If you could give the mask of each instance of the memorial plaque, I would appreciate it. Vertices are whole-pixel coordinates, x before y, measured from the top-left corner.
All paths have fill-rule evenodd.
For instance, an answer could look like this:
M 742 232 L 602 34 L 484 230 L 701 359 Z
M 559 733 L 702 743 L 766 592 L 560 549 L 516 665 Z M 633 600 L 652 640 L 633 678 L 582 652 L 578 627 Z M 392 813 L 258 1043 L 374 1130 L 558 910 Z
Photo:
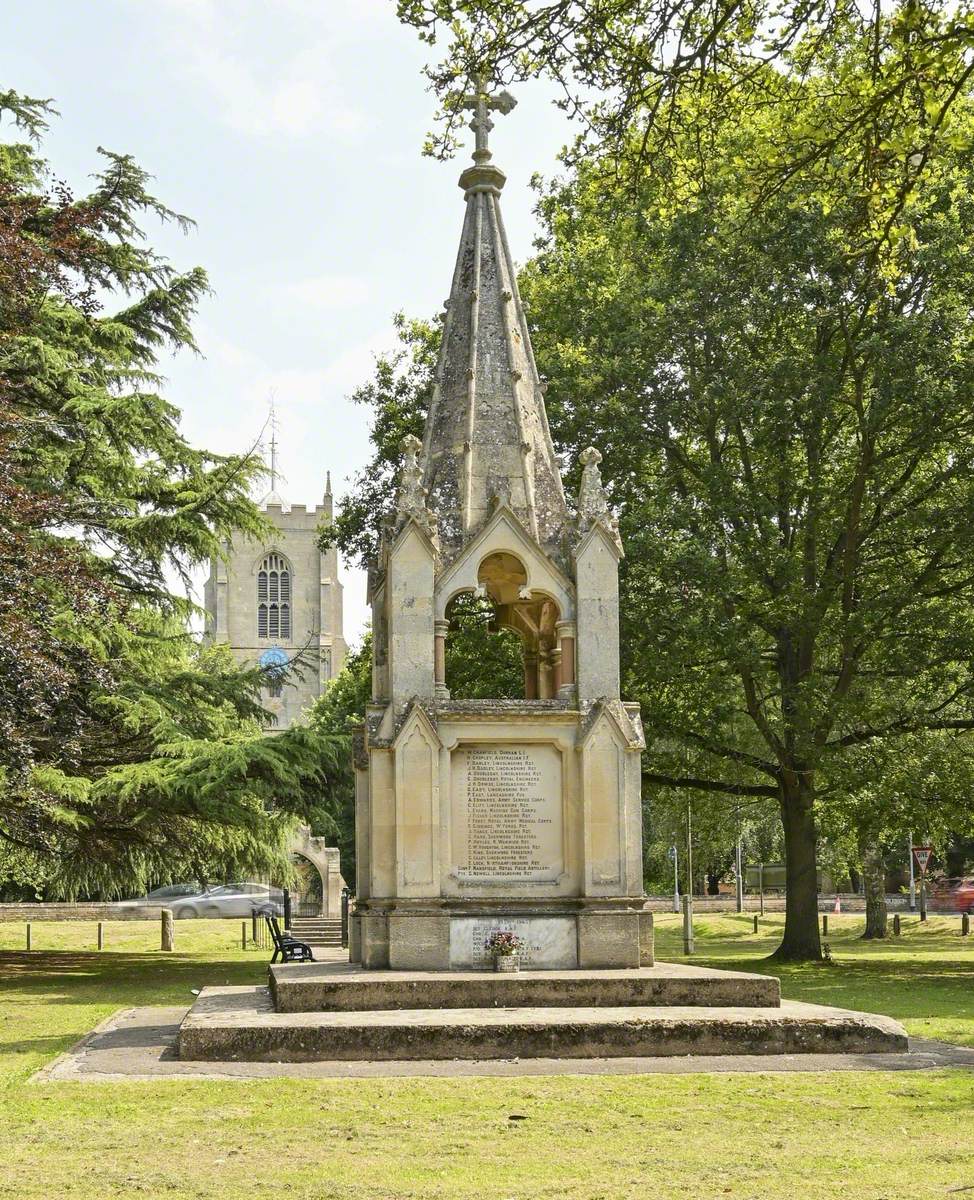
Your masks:
M 574 969 L 578 963 L 576 928 L 574 919 L 569 917 L 490 917 L 452 918 L 450 925 L 450 966 L 454 969 L 494 970 L 494 962 L 486 947 L 490 935 L 496 931 L 511 931 L 521 939 L 520 964 L 525 969 L 540 969 L 559 970 Z
M 564 871 L 563 842 L 562 764 L 560 751 L 552 745 L 480 745 L 459 747 L 451 758 L 454 873 L 459 883 L 485 887 L 504 887 L 516 893 L 517 885 L 556 883 Z

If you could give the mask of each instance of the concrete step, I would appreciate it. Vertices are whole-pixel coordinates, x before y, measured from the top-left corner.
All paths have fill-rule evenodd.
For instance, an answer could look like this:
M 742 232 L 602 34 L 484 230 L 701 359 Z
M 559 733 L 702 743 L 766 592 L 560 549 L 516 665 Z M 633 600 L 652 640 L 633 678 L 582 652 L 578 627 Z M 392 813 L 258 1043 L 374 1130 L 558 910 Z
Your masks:
M 357 963 L 335 962 L 304 964 L 281 964 L 270 967 L 270 986 L 278 1010 L 284 1012 L 520 1007 L 695 1006 L 777 1007 L 781 1001 L 778 978 L 741 972 L 712 970 L 683 964 L 660 963 L 650 968 L 610 970 L 524 971 L 508 974 L 482 971 L 418 972 L 362 969 Z
M 777 1008 L 728 1008 L 649 1006 L 579 1008 L 520 1008 L 293 1013 L 274 1011 L 269 989 L 256 987 L 204 988 L 180 1026 L 178 1050 L 182 1060 L 275 1062 L 546 1058 L 602 1058 L 692 1055 L 750 1055 L 828 1053 L 904 1053 L 909 1041 L 903 1028 L 890 1018 L 786 1001 Z

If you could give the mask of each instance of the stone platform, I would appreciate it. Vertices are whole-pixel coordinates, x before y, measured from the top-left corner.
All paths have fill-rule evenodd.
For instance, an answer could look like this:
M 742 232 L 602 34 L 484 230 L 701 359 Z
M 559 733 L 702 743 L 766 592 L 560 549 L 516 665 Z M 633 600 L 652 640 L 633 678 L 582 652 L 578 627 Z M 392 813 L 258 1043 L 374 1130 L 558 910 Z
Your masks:
M 481 973 L 374 972 L 336 961 L 329 964 L 291 964 L 271 969 L 272 987 L 217 987 L 204 989 L 180 1026 L 177 1050 L 184 1061 L 292 1063 L 300 1062 L 489 1061 L 517 1059 L 596 1059 L 710 1055 L 855 1054 L 904 1053 L 908 1047 L 906 1032 L 888 1017 L 780 1000 L 777 979 L 673 964 L 632 971 L 526 972 L 511 976 Z
M 371 970 L 346 962 L 271 965 L 269 972 L 272 999 L 277 1012 L 353 1011 L 361 1010 L 552 1007 L 699 1006 L 777 1007 L 780 1003 L 780 986 L 776 977 L 661 962 L 652 968 L 549 971 L 522 971 L 510 974 L 478 971 L 434 972 Z
M 72 1081 L 82 1083 L 153 1081 L 162 1078 L 204 1079 L 247 1082 L 256 1079 L 345 1079 L 440 1078 L 461 1079 L 596 1075 L 600 1076 L 713 1073 L 792 1073 L 832 1071 L 921 1071 L 937 1069 L 964 1069 L 974 1073 L 974 1049 L 911 1037 L 908 1053 L 850 1054 L 846 1053 L 594 1058 L 522 1058 L 518 1059 L 261 1062 L 238 1060 L 180 1060 L 176 1048 L 179 1027 L 186 1014 L 186 1006 L 166 1006 L 118 1010 L 66 1052 L 27 1079 L 28 1084 Z

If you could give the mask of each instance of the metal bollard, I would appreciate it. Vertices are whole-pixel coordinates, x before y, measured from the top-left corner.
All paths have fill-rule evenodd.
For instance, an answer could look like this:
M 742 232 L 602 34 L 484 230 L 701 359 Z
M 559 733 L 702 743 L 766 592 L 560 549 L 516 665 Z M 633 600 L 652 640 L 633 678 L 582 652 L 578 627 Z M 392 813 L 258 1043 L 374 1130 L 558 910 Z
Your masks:
M 969 936 L 970 932 L 970 913 L 963 913 L 961 921 L 961 936 Z
M 822 936 L 828 936 L 828 914 L 822 914 Z
M 689 894 L 685 894 L 682 899 L 683 905 L 683 933 L 684 955 L 692 955 L 694 952 L 694 942 L 692 912 L 692 899 Z
M 26 950 L 31 952 L 32 946 L 32 926 L 31 922 L 26 922 Z
M 341 900 L 341 943 L 343 948 L 347 949 L 349 944 L 349 921 L 350 889 L 346 887 L 342 889 Z
M 241 924 L 241 947 L 244 952 L 247 948 L 247 923 L 245 919 Z
M 172 910 L 163 908 L 161 914 L 161 950 L 169 952 L 173 951 L 174 947 L 174 920 Z
M 894 936 L 901 936 L 901 919 L 899 913 L 894 914 L 892 923 Z
M 754 914 L 753 919 L 753 933 L 757 934 L 759 930 L 759 919 L 757 914 Z
M 104 927 L 103 922 L 99 921 L 97 924 L 97 948 L 100 952 L 104 947 Z

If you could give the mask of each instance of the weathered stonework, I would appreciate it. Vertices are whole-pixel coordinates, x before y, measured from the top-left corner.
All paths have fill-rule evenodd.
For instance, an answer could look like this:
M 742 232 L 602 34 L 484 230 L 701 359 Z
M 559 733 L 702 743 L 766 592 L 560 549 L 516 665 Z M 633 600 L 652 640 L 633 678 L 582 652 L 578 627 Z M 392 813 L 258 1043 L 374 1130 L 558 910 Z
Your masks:
M 357 904 L 352 920 L 353 962 L 395 969 L 458 970 L 489 967 L 483 947 L 492 930 L 510 928 L 523 937 L 527 961 L 537 968 L 637 967 L 653 962 L 652 925 L 643 897 L 640 755 L 645 745 L 637 706 L 624 704 L 619 696 L 618 563 L 623 551 L 592 448 L 585 451 L 577 517 L 570 514 L 549 432 L 543 396 L 498 203 L 505 175 L 489 161 L 489 110 L 510 111 L 511 97 L 488 98 L 480 91 L 469 98 L 478 139 L 474 165 L 461 175 L 466 207 L 435 386 L 422 444 L 407 437 L 396 505 L 369 576 L 374 635 L 373 700 L 356 743 Z M 454 700 L 445 677 L 445 643 L 454 599 L 464 593 L 491 599 L 498 623 L 518 633 L 523 644 L 525 696 L 517 700 Z
M 322 692 L 328 681 L 340 671 L 347 651 L 343 634 L 342 585 L 339 579 L 337 549 L 320 551 L 317 544 L 319 526 L 334 515 L 330 483 L 320 504 L 309 510 L 305 505 L 289 505 L 273 490 L 261 504 L 265 514 L 275 527 L 275 535 L 265 542 L 256 542 L 237 533 L 225 546 L 225 557 L 213 560 L 203 596 L 207 617 L 206 636 L 213 641 L 229 643 L 235 660 L 243 665 L 254 666 L 268 650 L 279 650 L 289 659 L 302 652 L 307 664 L 301 673 L 291 673 L 277 696 L 271 688 L 263 690 L 262 703 L 275 717 L 274 730 L 287 729 Z M 290 567 L 290 631 L 288 636 L 258 636 L 257 572 L 264 558 L 276 552 Z
M 309 827 L 301 825 L 296 830 L 291 848 L 291 854 L 301 856 L 314 867 L 320 877 L 322 898 L 320 916 L 324 918 L 337 919 L 341 917 L 342 892 L 345 886 L 345 881 L 341 873 L 340 852 L 338 848 L 328 846 L 324 837 L 312 836 Z

